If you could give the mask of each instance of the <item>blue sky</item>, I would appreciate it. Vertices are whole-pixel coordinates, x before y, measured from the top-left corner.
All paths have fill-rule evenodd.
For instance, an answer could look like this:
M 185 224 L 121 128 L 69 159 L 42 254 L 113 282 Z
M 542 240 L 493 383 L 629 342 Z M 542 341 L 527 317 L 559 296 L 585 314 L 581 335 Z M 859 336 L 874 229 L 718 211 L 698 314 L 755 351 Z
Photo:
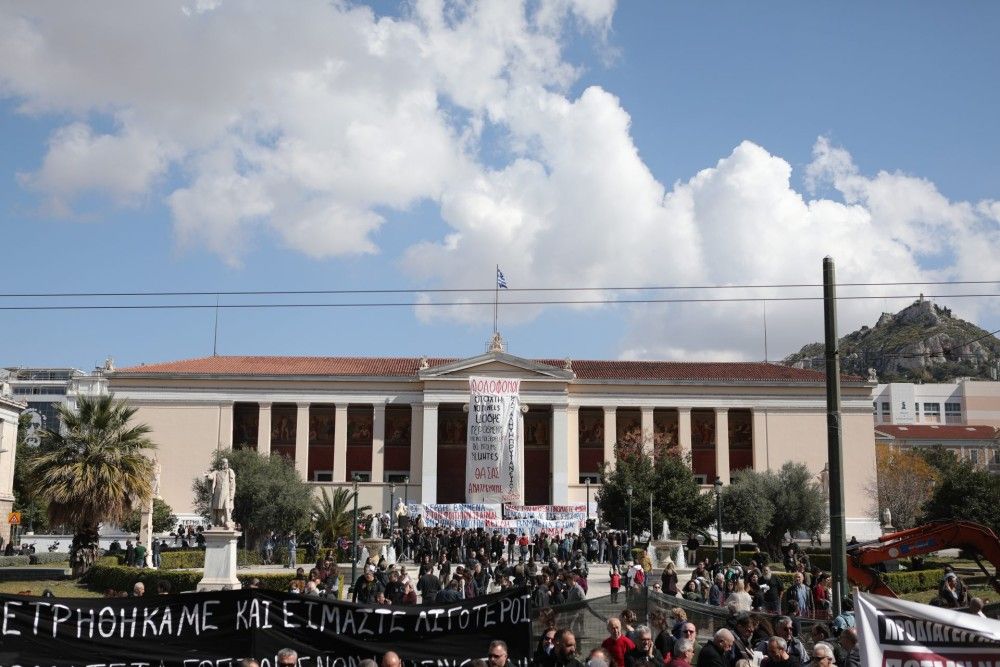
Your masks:
M 3 293 L 489 288 L 498 262 L 512 287 L 584 287 L 575 297 L 628 298 L 601 288 L 625 285 L 818 283 L 822 255 L 834 255 L 843 281 L 993 280 L 1000 241 L 1000 131 L 997 127 L 999 46 L 991 30 L 1000 17 L 996 3 L 851 3 L 843 5 L 633 2 L 482 2 L 463 9 L 451 3 L 365 6 L 303 3 L 294 14 L 274 5 L 201 1 L 145 7 L 126 3 L 68 10 L 65 6 L 7 5 L 0 9 L 0 226 L 6 251 Z M 758 303 L 501 307 L 501 328 L 513 353 L 536 357 L 762 359 L 762 305 Z M 394 355 L 462 356 L 481 352 L 493 326 L 490 307 L 220 310 L 218 349 L 223 354 Z M 215 312 L 208 310 L 3 311 L 3 365 L 95 365 L 111 354 L 122 365 L 211 354 Z M 818 302 L 768 303 L 769 359 L 822 337 Z M 843 303 L 840 328 L 847 332 L 906 301 L 876 299 Z M 938 300 L 985 327 L 1000 328 L 997 298 Z M 216 297 L 93 299 L 72 303 L 213 304 Z M 844 293 L 995 292 L 987 287 L 872 288 Z M 369 296 L 259 297 L 268 302 L 376 300 Z M 68 299 L 4 298 L 3 306 L 65 304 Z M 817 290 L 740 290 L 747 297 L 814 294 Z M 414 293 L 386 297 L 409 303 Z

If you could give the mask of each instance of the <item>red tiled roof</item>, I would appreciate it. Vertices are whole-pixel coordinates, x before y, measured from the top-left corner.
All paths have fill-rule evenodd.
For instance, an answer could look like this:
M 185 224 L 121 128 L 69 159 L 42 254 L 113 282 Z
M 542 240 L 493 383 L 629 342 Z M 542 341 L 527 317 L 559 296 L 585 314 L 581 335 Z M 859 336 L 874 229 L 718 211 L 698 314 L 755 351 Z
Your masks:
M 216 356 L 195 359 L 149 364 L 119 369 L 117 375 L 211 375 L 234 376 L 328 376 L 407 377 L 417 375 L 421 362 L 421 358 L 369 357 Z M 745 362 L 696 362 L 572 360 L 572 370 L 580 380 L 639 381 L 710 381 L 815 383 L 824 382 L 824 373 L 772 364 Z M 431 368 L 459 361 L 446 358 L 432 358 L 427 361 Z M 540 363 L 562 368 L 565 360 L 536 360 Z M 862 382 L 861 377 L 843 376 L 846 382 Z
M 996 431 L 992 426 L 984 425 L 964 425 L 958 424 L 942 425 L 922 424 L 914 425 L 880 424 L 875 426 L 875 432 L 891 436 L 897 439 L 909 440 L 982 440 L 991 439 L 996 435 Z
M 355 376 L 388 377 L 412 376 L 416 374 L 421 364 L 421 358 L 365 357 L 310 357 L 288 356 L 216 356 L 185 360 L 142 365 L 117 370 L 117 374 L 196 375 L 279 376 Z M 431 367 L 451 363 L 454 359 L 428 359 Z

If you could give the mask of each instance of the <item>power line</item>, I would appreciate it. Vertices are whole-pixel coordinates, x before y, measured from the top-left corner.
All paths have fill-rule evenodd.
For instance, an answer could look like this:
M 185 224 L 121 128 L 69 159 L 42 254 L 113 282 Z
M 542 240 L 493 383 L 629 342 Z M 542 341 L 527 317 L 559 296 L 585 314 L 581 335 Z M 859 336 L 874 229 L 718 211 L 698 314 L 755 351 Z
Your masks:
M 0 293 L 0 298 L 92 298 L 135 297 L 210 296 L 258 296 L 400 294 L 473 293 L 493 292 L 495 287 L 483 288 L 430 288 L 301 290 L 172 291 L 104 292 L 49 292 L 27 293 Z M 822 283 L 775 283 L 771 284 L 704 285 L 675 285 L 580 287 L 510 287 L 507 292 L 572 292 L 595 291 L 600 292 L 633 291 L 712 290 L 822 288 Z M 952 281 L 841 282 L 836 287 L 889 287 L 923 285 L 927 286 L 1000 284 L 1000 280 Z
M 493 306 L 493 301 L 464 301 L 394 302 L 377 302 L 290 303 L 202 304 L 101 304 L 79 305 L 74 304 L 44 305 L 1 306 L 0 311 L 133 310 L 236 309 L 346 308 L 444 307 L 457 306 Z M 738 297 L 708 298 L 617 299 L 536 300 L 504 301 L 505 306 L 665 304 L 676 303 L 740 303 L 822 301 L 823 296 Z M 939 295 L 917 294 L 885 295 L 838 295 L 837 301 L 885 299 L 944 298 L 991 298 L 1000 297 L 1000 293 L 965 293 Z M 205 295 L 217 294 L 213 292 Z

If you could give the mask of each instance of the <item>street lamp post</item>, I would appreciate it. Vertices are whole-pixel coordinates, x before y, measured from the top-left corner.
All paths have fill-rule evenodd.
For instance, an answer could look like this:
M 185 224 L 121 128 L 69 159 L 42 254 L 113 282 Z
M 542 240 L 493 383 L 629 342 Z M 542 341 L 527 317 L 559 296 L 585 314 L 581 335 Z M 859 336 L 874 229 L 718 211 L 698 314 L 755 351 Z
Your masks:
M 630 484 L 627 488 L 628 501 L 627 508 L 628 523 L 627 524 L 628 532 L 626 542 L 630 550 L 631 549 L 632 527 L 632 504 L 633 488 Z
M 394 496 L 396 488 L 395 483 L 390 483 L 390 492 L 389 515 L 390 522 L 389 529 L 389 538 L 393 540 L 393 528 L 395 512 L 394 511 Z
M 352 580 L 351 585 L 353 586 L 357 579 L 356 569 L 357 565 L 358 527 L 358 479 L 356 473 L 353 478 L 353 487 L 354 497 L 353 502 L 354 510 L 353 531 L 352 536 L 351 563 Z
M 591 519 L 590 518 L 590 477 L 585 477 L 586 488 L 587 520 Z
M 405 499 L 405 503 L 407 506 L 407 510 L 409 505 L 408 498 L 408 487 L 409 477 L 404 475 L 403 480 Z
M 650 495 L 649 508 L 649 515 L 650 527 L 649 531 L 650 535 L 650 544 L 654 538 L 653 505 L 653 494 L 651 491 Z
M 722 522 L 721 492 L 723 484 L 721 478 L 717 477 L 714 483 L 714 489 L 716 498 L 717 512 L 717 529 L 718 559 L 721 565 L 723 561 L 722 536 L 721 520 Z

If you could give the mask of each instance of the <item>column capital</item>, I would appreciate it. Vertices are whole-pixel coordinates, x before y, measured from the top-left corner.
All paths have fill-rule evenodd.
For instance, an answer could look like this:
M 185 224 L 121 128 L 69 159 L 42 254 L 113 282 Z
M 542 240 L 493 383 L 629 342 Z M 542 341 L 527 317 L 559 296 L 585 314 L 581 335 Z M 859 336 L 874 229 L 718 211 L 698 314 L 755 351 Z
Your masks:
M 269 402 L 258 402 L 259 409 L 263 409 L 270 410 L 272 406 L 272 402 L 268 401 Z
M 297 402 L 296 404 L 298 408 L 308 408 L 310 407 L 312 403 L 308 401 L 300 401 L 302 402 Z
M 730 408 L 726 407 L 717 407 L 713 409 L 716 413 L 723 414 L 728 414 Z
M 564 404 L 551 404 L 551 408 L 554 414 L 557 411 L 561 412 L 565 412 L 568 410 L 568 406 Z
M 617 409 L 617 406 L 602 406 L 603 410 L 605 414 L 612 414 L 616 413 Z
M 677 407 L 676 409 L 679 413 L 683 413 L 690 414 L 693 408 L 689 407 Z

